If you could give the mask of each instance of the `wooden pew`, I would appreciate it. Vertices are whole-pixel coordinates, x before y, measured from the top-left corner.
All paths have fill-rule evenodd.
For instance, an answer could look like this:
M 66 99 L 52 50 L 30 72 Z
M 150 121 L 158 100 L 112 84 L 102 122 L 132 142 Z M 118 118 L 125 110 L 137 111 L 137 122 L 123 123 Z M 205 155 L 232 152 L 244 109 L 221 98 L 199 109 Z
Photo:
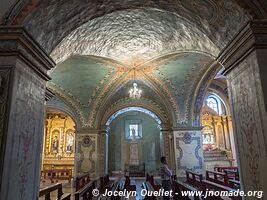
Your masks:
M 148 191 L 155 191 L 153 187 L 149 181 L 145 181 L 142 185 L 141 187 L 142 189 L 146 189 Z M 144 200 L 156 200 L 157 199 L 156 196 L 146 196 L 142 198 L 144 198 Z
M 45 170 L 41 171 L 41 174 L 42 180 L 48 179 L 46 178 L 50 179 L 51 183 L 58 182 L 58 180 L 68 180 L 70 184 L 72 176 L 72 172 L 71 170 L 63 169 L 56 169 L 54 170 Z
M 186 171 L 186 183 L 188 183 L 188 184 L 193 186 L 197 188 L 201 188 L 202 186 L 200 185 L 202 185 L 201 181 L 203 180 L 203 176 L 202 174 L 190 171 Z
M 66 193 L 64 194 L 62 190 L 62 183 L 57 183 L 57 184 L 44 188 L 39 191 L 39 197 L 45 196 L 45 200 L 51 200 L 50 195 L 50 193 L 56 191 L 57 189 L 57 199 L 60 200 L 70 200 L 71 195 L 70 193 Z
M 240 189 L 240 182 L 241 181 L 237 180 L 230 179 L 229 182 L 230 187 L 237 189 Z
M 173 196 L 174 194 L 173 199 L 176 200 L 190 200 L 190 198 L 185 196 L 182 196 L 181 192 L 184 191 L 198 191 L 198 189 L 193 187 L 193 186 L 190 185 L 185 182 L 180 181 L 178 180 L 174 180 L 172 184 Z M 191 199 L 194 198 L 192 199 L 197 200 L 201 199 L 197 196 L 193 196 L 195 197 L 191 197 Z
M 154 190 L 158 191 L 161 187 L 161 185 L 160 184 L 155 182 L 154 177 L 153 175 L 149 175 L 149 173 L 147 173 L 146 176 L 146 182 L 149 182 L 154 189 Z
M 232 179 L 239 180 L 239 176 L 238 167 L 214 167 L 214 171 L 222 172 L 227 174 L 228 178 Z
M 124 187 L 122 187 L 128 191 L 136 191 L 136 185 L 131 185 L 129 176 L 125 176 L 125 178 Z
M 232 191 L 233 192 L 237 190 L 234 189 L 220 184 L 210 181 L 206 180 L 202 180 L 202 188 L 203 186 L 202 191 L 212 190 L 215 191 L 228 191 L 228 192 Z M 207 197 L 206 199 L 214 200 L 218 199 L 219 200 L 223 199 L 221 197 L 211 196 Z M 236 196 L 232 196 L 231 199 L 236 200 L 240 200 L 243 198 Z
M 214 171 L 223 172 L 225 171 L 223 170 L 233 170 L 238 171 L 238 167 L 214 167 Z
M 100 188 L 99 188 L 101 193 L 104 193 L 102 192 L 106 189 L 110 190 L 112 186 L 112 181 L 110 181 L 109 176 L 110 175 L 105 175 L 104 177 L 100 177 Z
M 209 181 L 219 184 L 223 185 L 224 186 L 229 186 L 227 187 L 231 186 L 229 184 L 228 177 L 226 173 L 219 172 L 206 170 L 206 180 Z
M 92 190 L 96 188 L 96 180 L 94 181 L 92 181 L 88 183 L 83 187 L 79 190 L 75 192 L 75 200 L 81 200 L 79 199 L 85 200 L 89 200 L 93 198 L 94 197 L 92 191 L 94 191 Z M 94 198 L 97 199 L 97 197 Z
M 122 181 L 120 177 L 119 179 L 118 179 L 111 184 L 110 192 L 111 190 L 112 192 L 113 195 L 115 191 L 121 191 L 123 188 L 124 187 Z M 104 196 L 106 197 L 102 196 L 101 199 L 102 200 L 119 200 L 124 198 L 119 196 L 115 196 L 111 195 L 113 196 Z M 106 189 L 108 189 L 107 187 Z
M 89 173 L 86 173 L 86 174 L 79 176 L 76 177 L 75 181 L 75 185 L 76 191 L 80 190 L 82 188 L 87 184 L 90 182 L 90 178 Z

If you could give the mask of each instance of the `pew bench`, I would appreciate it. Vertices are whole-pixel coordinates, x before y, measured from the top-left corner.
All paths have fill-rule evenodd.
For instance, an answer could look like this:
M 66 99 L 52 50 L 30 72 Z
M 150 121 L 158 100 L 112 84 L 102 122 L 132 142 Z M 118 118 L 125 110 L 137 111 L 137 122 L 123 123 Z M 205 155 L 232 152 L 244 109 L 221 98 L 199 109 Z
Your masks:
M 87 173 L 80 176 L 77 176 L 75 180 L 75 187 L 76 191 L 80 190 L 82 188 L 87 184 L 90 182 L 90 178 L 89 173 Z
M 173 197 L 174 200 L 192 200 L 190 199 L 198 200 L 201 199 L 197 196 L 191 197 L 182 196 L 181 192 L 184 191 L 198 191 L 198 188 L 196 188 L 186 182 L 183 182 L 179 180 L 174 180 L 176 181 L 173 181 L 172 187 L 174 196 Z
M 92 192 L 96 187 L 96 181 L 92 181 L 88 183 L 85 186 L 79 190 L 75 192 L 74 197 L 75 195 L 75 200 L 81 200 L 79 199 L 85 200 L 98 199 L 98 197 L 94 196 Z
M 149 181 L 145 181 L 142 185 L 141 187 L 142 189 L 146 189 L 148 191 L 153 191 L 151 192 L 155 191 L 153 187 Z M 141 197 L 145 200 L 155 200 L 160 199 L 158 197 L 154 196 L 144 196 L 146 197 Z
M 234 180 L 230 179 L 229 182 L 230 187 L 238 189 L 240 189 L 240 181 L 236 180 Z
M 123 182 L 122 184 L 121 178 L 118 179 L 112 183 L 110 190 L 113 194 L 115 191 L 121 191 L 123 186 Z M 113 196 L 101 196 L 101 200 L 119 200 L 124 198 L 119 196 L 115 196 L 111 195 Z
M 229 184 L 228 177 L 226 173 L 219 172 L 206 170 L 206 180 L 209 181 L 219 184 L 223 185 L 224 186 L 229 186 Z
M 63 193 L 62 187 L 62 183 L 57 183 L 57 184 L 50 186 L 47 187 L 40 190 L 39 193 L 39 197 L 45 196 L 45 200 L 51 200 L 51 196 L 50 194 L 55 191 L 57 191 L 57 200 L 70 200 L 71 194 L 69 193 Z
M 154 176 L 153 175 L 149 175 L 149 173 L 147 173 L 146 176 L 146 181 L 150 183 L 154 189 L 154 190 L 158 191 L 161 187 L 161 184 L 158 182 L 154 180 Z
M 232 192 L 236 191 L 236 190 L 230 187 L 226 186 L 210 181 L 206 180 L 202 180 L 202 187 L 203 185 L 202 191 L 210 190 L 217 191 L 228 191 L 228 192 L 232 191 Z M 211 196 L 206 199 L 212 199 L 210 200 L 216 199 L 220 200 L 222 199 L 221 197 Z M 243 198 L 236 196 L 238 197 L 232 196 L 234 197 L 230 197 L 234 200 L 240 200 Z
M 190 171 L 186 171 L 186 183 L 188 183 L 188 184 L 193 186 L 197 188 L 201 188 L 202 183 L 200 182 L 203 180 L 203 176 L 202 174 Z
M 41 171 L 41 176 L 43 181 L 48 178 L 49 180 L 50 178 L 51 183 L 58 182 L 58 180 L 68 180 L 69 184 L 71 182 L 72 174 L 71 170 L 66 170 L 56 169 L 54 170 L 45 170 Z
M 239 180 L 239 178 L 238 167 L 214 167 L 214 171 L 222 172 L 227 174 L 229 178 L 236 179 L 234 180 Z
M 136 191 L 136 185 L 131 185 L 131 182 L 129 176 L 125 176 L 125 181 L 123 187 L 125 189 L 128 191 Z
M 100 178 L 100 189 L 99 187 L 100 193 L 103 193 L 105 190 L 106 189 L 110 190 L 113 184 L 112 180 L 111 182 L 108 175 L 104 175 L 106 176 Z

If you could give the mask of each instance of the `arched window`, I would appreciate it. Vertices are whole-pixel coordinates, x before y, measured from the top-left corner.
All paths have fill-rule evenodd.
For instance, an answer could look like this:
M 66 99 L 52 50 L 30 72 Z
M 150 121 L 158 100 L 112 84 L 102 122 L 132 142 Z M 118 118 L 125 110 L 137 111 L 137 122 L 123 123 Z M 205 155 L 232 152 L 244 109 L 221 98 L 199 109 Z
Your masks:
M 207 105 L 211 108 L 216 112 L 219 114 L 220 114 L 219 111 L 219 107 L 217 99 L 216 99 L 213 97 L 209 96 L 207 99 Z

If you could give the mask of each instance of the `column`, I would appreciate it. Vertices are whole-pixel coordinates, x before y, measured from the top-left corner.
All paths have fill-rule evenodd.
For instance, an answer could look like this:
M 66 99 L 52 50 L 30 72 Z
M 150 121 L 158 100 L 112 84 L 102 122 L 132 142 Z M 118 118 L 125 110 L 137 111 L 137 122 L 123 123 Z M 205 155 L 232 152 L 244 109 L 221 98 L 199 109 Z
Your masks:
M 99 142 L 100 152 L 100 163 L 99 168 L 100 172 L 99 172 L 101 177 L 108 173 L 108 141 L 107 127 L 106 126 L 102 126 L 100 132 L 100 138 Z
M 195 171 L 201 173 L 203 172 L 203 163 L 204 165 L 203 151 L 202 138 L 201 127 L 186 127 L 184 128 L 177 128 L 173 130 L 174 134 L 175 155 L 176 167 L 176 175 L 179 177 L 185 177 L 185 171 L 188 170 Z
M 218 60 L 225 68 L 224 74 L 226 75 L 229 88 L 230 101 L 232 108 L 232 112 L 234 132 L 237 148 L 238 160 L 241 177 L 242 189 L 246 192 L 252 190 L 262 190 L 264 194 L 267 194 L 267 170 L 267 117 L 266 113 L 267 105 L 267 72 L 266 68 L 267 64 L 267 21 L 265 20 L 250 21 L 238 34 L 224 50 L 218 58 Z M 246 197 L 246 199 L 252 199 L 255 197 Z
M 171 150 L 170 139 L 169 137 L 170 131 L 169 127 L 162 125 L 161 128 L 162 128 L 161 130 L 163 141 L 163 156 L 165 156 L 168 164 L 171 168 L 172 163 L 171 160 L 172 162 L 171 155 Z
M 234 136 L 232 124 L 232 120 L 230 115 L 229 117 L 228 115 L 227 120 L 228 118 L 227 122 L 228 120 L 229 133 L 231 145 L 231 147 L 233 158 L 234 159 L 233 162 L 233 166 L 237 166 L 237 161 L 236 148 Z
M 24 200 L 34 200 L 38 199 L 40 170 L 42 144 L 44 131 L 44 108 L 46 83 L 49 79 L 47 71 L 54 67 L 54 63 L 51 59 L 27 33 L 22 28 L 16 27 L 0 27 L 0 150 L 0 199 L 11 200 L 17 199 Z
M 76 152 L 75 158 L 76 176 L 78 176 L 85 173 L 90 173 L 90 177 L 94 178 L 98 178 L 99 176 L 99 160 L 100 156 L 99 151 L 99 130 L 86 128 L 78 128 L 76 131 L 76 143 L 75 148 L 76 148 L 75 152 Z
M 231 148 L 230 133 L 228 123 L 228 117 L 226 116 L 221 117 L 223 118 L 224 130 L 225 130 L 226 144 L 227 150 L 230 150 L 231 152 Z

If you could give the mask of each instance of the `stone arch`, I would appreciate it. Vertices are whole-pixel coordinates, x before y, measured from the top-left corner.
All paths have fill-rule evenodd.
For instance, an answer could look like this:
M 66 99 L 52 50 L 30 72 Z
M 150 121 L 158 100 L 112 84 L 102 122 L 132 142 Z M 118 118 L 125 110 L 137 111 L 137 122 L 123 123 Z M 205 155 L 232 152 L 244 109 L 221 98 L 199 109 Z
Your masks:
M 228 115 L 231 115 L 230 103 L 229 100 L 225 94 L 220 91 L 215 89 L 216 88 L 209 88 L 208 91 L 209 92 L 213 93 L 222 99 L 222 100 L 225 105 L 227 112 Z
M 115 103 L 112 105 L 101 115 L 99 116 L 103 116 L 99 122 L 98 123 L 98 127 L 105 127 L 106 125 L 107 120 L 115 113 L 120 110 L 124 108 L 131 107 L 138 107 L 143 108 L 150 111 L 156 115 L 161 121 L 165 128 L 166 127 L 171 127 L 171 120 L 164 110 L 153 102 L 148 100 L 146 102 L 142 101 L 142 102 L 132 100 L 127 98 L 128 99 L 125 99 Z
M 191 122 L 193 126 L 200 126 L 200 120 L 202 107 L 204 100 L 206 94 L 208 90 L 208 88 L 211 82 L 222 67 L 218 62 L 214 61 L 214 63 L 208 68 L 206 72 L 201 78 L 199 81 L 194 93 L 194 98 L 192 102 L 191 115 L 192 122 Z
M 72 112 L 65 108 L 55 105 L 46 105 L 46 111 L 52 109 L 52 110 L 54 109 L 60 111 L 58 112 L 62 112 L 69 116 L 73 121 L 74 121 L 76 129 L 78 127 L 79 127 L 80 122 L 79 121 L 77 118 Z

